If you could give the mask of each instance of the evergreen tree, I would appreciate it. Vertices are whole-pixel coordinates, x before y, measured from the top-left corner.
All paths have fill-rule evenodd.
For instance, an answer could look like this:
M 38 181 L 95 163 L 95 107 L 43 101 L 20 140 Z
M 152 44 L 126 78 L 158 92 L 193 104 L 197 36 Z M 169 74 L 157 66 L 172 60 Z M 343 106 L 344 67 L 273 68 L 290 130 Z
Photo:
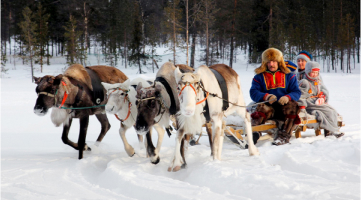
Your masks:
M 137 64 L 139 69 L 139 74 L 142 74 L 141 64 L 141 60 L 146 59 L 146 57 L 143 52 L 142 50 L 144 39 L 143 40 L 142 29 L 142 22 L 139 11 L 139 5 L 136 1 L 134 4 L 135 11 L 134 13 L 133 30 L 132 35 L 133 37 L 129 47 L 129 49 L 131 53 L 128 60 L 134 64 Z
M 165 15 L 164 22 L 166 28 L 164 34 L 170 35 L 170 40 L 172 41 L 172 45 L 171 48 L 173 52 L 173 63 L 176 64 L 176 49 L 179 45 L 179 41 L 178 41 L 177 37 L 183 27 L 180 22 L 182 14 L 182 10 L 179 7 L 179 0 L 171 0 L 169 1 L 168 2 L 167 7 L 164 8 Z
M 37 25 L 36 33 L 37 43 L 38 41 L 37 45 L 39 50 L 37 53 L 38 60 L 36 61 L 40 64 L 41 68 L 41 73 L 43 70 L 43 64 L 44 64 L 43 60 L 45 56 L 51 56 L 47 54 L 46 55 L 45 50 L 47 49 L 48 39 L 49 41 L 48 34 L 48 20 L 50 16 L 50 14 L 47 14 L 45 13 L 46 11 L 43 7 L 39 1 L 37 9 L 37 11 L 35 14 L 35 18 Z
M 34 72 L 33 61 L 36 57 L 38 49 L 36 45 L 37 44 L 36 31 L 37 24 L 34 20 L 34 15 L 32 11 L 31 11 L 29 7 L 25 7 L 23 11 L 23 13 L 24 21 L 20 22 L 19 25 L 22 31 L 22 38 L 24 42 L 24 44 L 23 48 L 24 48 L 27 55 L 26 58 L 30 60 L 31 70 L 31 74 L 32 82 L 34 82 Z
M 64 27 L 65 31 L 64 36 L 66 39 L 67 62 L 70 65 L 79 62 L 83 57 L 84 59 L 84 50 L 80 45 L 80 37 L 82 33 L 80 33 L 82 32 L 77 30 L 77 23 L 75 19 L 72 15 L 70 15 L 69 22 Z

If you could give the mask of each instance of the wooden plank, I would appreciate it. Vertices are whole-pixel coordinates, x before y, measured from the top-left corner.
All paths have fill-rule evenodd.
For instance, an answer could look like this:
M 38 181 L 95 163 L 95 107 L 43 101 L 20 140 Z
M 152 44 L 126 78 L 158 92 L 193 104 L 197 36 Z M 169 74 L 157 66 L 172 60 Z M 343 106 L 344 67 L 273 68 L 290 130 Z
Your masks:
M 262 124 L 264 125 L 252 126 L 252 132 L 259 131 L 263 131 L 274 128 L 276 128 L 278 127 L 274 124 Z
M 300 138 L 301 136 L 301 127 L 297 128 L 295 132 L 295 136 L 296 138 Z
M 301 124 L 305 124 L 303 125 L 308 124 L 318 123 L 316 119 L 312 119 L 314 120 L 303 120 L 302 119 Z

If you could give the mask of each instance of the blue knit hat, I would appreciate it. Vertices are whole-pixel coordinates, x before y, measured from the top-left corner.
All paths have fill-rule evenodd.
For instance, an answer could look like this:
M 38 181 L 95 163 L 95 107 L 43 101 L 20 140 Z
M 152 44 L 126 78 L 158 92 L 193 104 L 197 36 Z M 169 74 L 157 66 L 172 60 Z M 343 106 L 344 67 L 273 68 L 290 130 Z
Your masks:
M 299 59 L 303 59 L 307 61 L 305 62 L 308 62 L 312 60 L 312 56 L 309 52 L 302 50 L 304 51 L 299 52 L 298 56 L 296 57 L 296 61 Z
M 291 61 L 287 60 L 285 60 L 285 63 L 288 69 L 290 69 L 291 72 L 293 72 L 297 69 L 297 65 Z

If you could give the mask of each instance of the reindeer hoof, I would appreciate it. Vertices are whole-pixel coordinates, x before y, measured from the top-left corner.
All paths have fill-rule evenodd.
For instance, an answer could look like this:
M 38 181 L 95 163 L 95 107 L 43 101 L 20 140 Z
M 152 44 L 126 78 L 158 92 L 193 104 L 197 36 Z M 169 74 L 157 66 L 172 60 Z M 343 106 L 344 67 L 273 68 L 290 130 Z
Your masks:
M 170 167 L 169 166 L 167 171 L 170 172 L 172 171 L 172 168 Z
M 186 169 L 187 168 L 187 164 L 185 162 L 183 165 L 182 163 L 181 169 Z
M 192 139 L 192 140 L 188 143 L 192 146 L 196 145 L 196 141 Z
M 152 164 L 158 164 L 160 161 L 160 157 L 156 157 L 158 158 L 154 161 L 151 161 Z
M 172 171 L 175 172 L 179 171 L 181 168 L 180 166 L 175 166 L 177 167 L 174 167 Z
M 86 143 L 83 149 L 85 151 L 91 151 L 91 149 Z
M 335 134 L 336 139 L 337 138 L 341 138 L 340 137 L 344 136 L 344 133 L 339 133 L 341 134 Z
M 135 151 L 134 153 L 129 157 L 133 157 L 135 155 Z

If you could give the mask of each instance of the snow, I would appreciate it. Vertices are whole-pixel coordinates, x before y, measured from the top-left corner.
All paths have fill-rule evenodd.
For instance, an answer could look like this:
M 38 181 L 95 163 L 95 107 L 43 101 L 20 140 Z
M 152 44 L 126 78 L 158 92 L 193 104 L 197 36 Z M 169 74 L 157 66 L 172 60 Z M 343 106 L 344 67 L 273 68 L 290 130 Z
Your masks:
M 98 147 L 94 144 L 100 131 L 100 125 L 94 116 L 90 117 L 88 132 L 86 141 L 93 151 L 84 153 L 84 159 L 77 160 L 78 153 L 69 146 L 63 144 L 61 140 L 62 127 L 55 128 L 50 119 L 50 114 L 40 117 L 33 113 L 36 97 L 35 84 L 31 82 L 31 74 L 29 65 L 20 65 L 18 60 L 15 71 L 13 62 L 7 64 L 8 72 L 1 78 L 1 199 L 145 199 L 156 199 L 160 200 L 179 199 L 287 199 L 360 199 L 360 68 L 359 63 L 352 74 L 321 73 L 324 81 L 331 94 L 330 103 L 343 117 L 346 126 L 341 129 L 346 135 L 342 138 L 315 136 L 313 130 L 307 130 L 300 139 L 291 138 L 291 145 L 273 146 L 270 141 L 262 141 L 257 144 L 261 156 L 250 157 L 247 150 L 240 149 L 226 139 L 223 148 L 221 161 L 212 161 L 207 136 L 202 136 L 199 145 L 189 147 L 186 157 L 188 167 L 177 172 L 168 172 L 167 169 L 174 153 L 175 136 L 165 137 L 160 153 L 161 160 L 158 165 L 151 164 L 145 153 L 145 149 L 140 149 L 134 129 L 130 129 L 127 133 L 128 142 L 137 150 L 133 157 L 128 157 L 118 133 L 119 123 L 114 116 L 108 115 L 112 127 Z M 249 90 L 253 76 L 253 70 L 256 65 L 247 65 L 245 60 L 237 60 L 233 67 L 240 76 L 246 103 L 250 102 Z M 56 75 L 63 72 L 66 66 L 61 58 L 53 58 L 50 66 L 44 65 L 44 72 L 40 74 L 39 65 L 35 66 L 35 76 Z M 147 79 L 154 79 L 155 73 L 150 72 L 144 75 L 137 74 L 137 67 L 124 68 L 118 67 L 131 79 L 140 76 Z M 77 141 L 79 128 L 78 119 L 74 119 L 68 137 L 73 141 Z M 173 56 L 167 55 L 159 65 Z M 185 63 L 181 56 L 179 63 Z M 97 64 L 94 57 L 91 64 Z M 156 133 L 152 140 L 156 142 Z M 236 117 L 232 116 L 232 120 L 237 121 Z M 201 64 L 198 60 L 197 67 Z M 242 59 L 242 55 L 237 57 Z

